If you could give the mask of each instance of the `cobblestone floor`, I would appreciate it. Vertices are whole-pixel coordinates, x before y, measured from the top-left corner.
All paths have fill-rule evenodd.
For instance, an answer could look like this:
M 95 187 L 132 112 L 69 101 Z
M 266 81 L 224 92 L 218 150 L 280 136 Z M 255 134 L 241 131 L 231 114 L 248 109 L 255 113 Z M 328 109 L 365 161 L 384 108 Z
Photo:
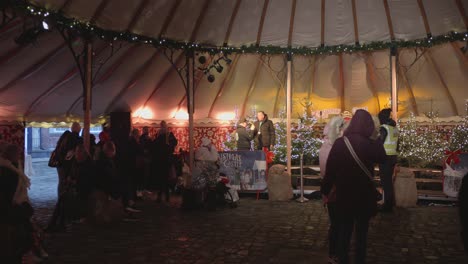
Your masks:
M 181 199 L 175 198 L 169 207 L 148 201 L 138 204 L 143 211 L 135 222 L 123 222 L 116 225 L 98 229 L 85 224 L 75 225 L 68 232 L 48 234 L 46 238 L 46 248 L 50 256 L 46 263 L 326 263 L 328 218 L 319 200 L 302 204 L 291 202 L 276 203 L 265 200 L 242 199 L 238 209 L 223 209 L 213 212 L 199 211 L 189 212 L 178 209 Z M 459 228 L 457 207 L 418 207 L 410 209 L 400 209 L 392 214 L 380 214 L 372 221 L 369 234 L 368 263 L 468 263 L 468 258 L 465 254 L 459 236 Z M 55 190 L 53 170 L 41 172 L 36 168 L 31 194 L 39 222 L 46 223 L 55 203 Z

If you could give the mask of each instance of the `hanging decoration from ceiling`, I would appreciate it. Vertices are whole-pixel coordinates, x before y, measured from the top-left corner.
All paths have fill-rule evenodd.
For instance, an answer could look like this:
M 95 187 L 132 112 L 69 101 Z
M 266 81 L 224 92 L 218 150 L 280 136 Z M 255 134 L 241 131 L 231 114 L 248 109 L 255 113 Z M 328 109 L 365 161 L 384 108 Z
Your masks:
M 401 48 L 427 47 L 448 42 L 461 41 L 466 41 L 468 38 L 468 32 L 449 32 L 443 35 L 435 36 L 428 36 L 427 38 L 405 41 L 399 40 L 388 42 L 377 41 L 362 44 L 312 47 L 291 47 L 269 46 L 259 46 L 255 45 L 235 47 L 233 46 L 215 46 L 204 43 L 179 41 L 165 38 L 154 38 L 140 35 L 129 32 L 121 32 L 99 28 L 88 21 L 82 21 L 64 16 L 62 13 L 36 6 L 26 1 L 12 1 L 14 9 L 47 22 L 50 27 L 54 24 L 58 26 L 74 29 L 84 34 L 90 34 L 105 40 L 114 41 L 125 41 L 133 43 L 141 43 L 153 46 L 157 48 L 163 47 L 164 48 L 184 50 L 193 50 L 199 52 L 206 52 L 212 54 L 218 54 L 222 52 L 227 54 L 232 53 L 267 54 L 284 54 L 309 55 L 348 53 L 363 51 L 372 51 L 388 49 L 392 47 Z

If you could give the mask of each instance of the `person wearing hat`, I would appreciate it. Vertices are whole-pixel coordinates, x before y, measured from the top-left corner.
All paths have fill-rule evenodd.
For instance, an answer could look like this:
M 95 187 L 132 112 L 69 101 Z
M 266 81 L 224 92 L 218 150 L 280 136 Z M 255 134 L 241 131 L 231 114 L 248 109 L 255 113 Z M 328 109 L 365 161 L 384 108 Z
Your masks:
M 242 151 L 247 151 L 251 150 L 251 147 L 252 135 L 250 130 L 247 130 L 248 125 L 247 124 L 247 119 L 244 118 L 240 120 L 238 125 L 236 129 L 237 150 Z

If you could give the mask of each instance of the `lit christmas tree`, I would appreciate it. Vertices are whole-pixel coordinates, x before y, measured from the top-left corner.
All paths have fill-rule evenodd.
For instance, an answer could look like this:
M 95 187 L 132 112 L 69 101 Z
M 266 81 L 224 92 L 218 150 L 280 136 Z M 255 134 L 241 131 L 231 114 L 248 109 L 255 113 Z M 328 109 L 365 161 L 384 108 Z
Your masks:
M 285 113 L 282 109 L 279 113 L 280 121 L 274 124 L 275 128 L 276 139 L 276 143 L 273 150 L 274 154 L 275 154 L 274 159 L 274 163 L 286 163 L 286 137 L 287 129 L 286 131 L 287 125 L 286 127 Z
M 465 104 L 465 115 L 462 122 L 453 129 L 452 134 L 450 138 L 450 149 L 451 151 L 462 150 L 462 152 L 468 152 L 468 100 Z
M 399 143 L 400 157 L 408 160 L 410 167 L 423 167 L 439 165 L 444 156 L 444 152 L 448 149 L 448 142 L 442 138 L 444 137 L 437 128 L 437 113 L 432 111 L 426 114 L 430 121 L 429 126 L 421 127 L 418 124 L 413 113 L 411 113 L 408 121 L 403 125 L 400 124 L 400 132 Z
M 318 159 L 318 152 L 323 142 L 318 132 L 314 128 L 317 122 L 317 120 L 311 113 L 312 104 L 309 102 L 303 103 L 304 109 L 303 115 L 301 116 L 297 125 L 293 125 L 291 132 L 292 136 L 292 143 L 291 164 L 299 164 L 300 153 L 304 153 L 304 164 L 312 164 Z M 284 111 L 280 111 L 279 115 L 281 121 L 275 124 L 276 136 L 276 143 L 273 151 L 275 155 L 274 163 L 286 163 L 286 139 L 287 129 Z
M 318 156 L 318 152 L 323 142 L 320 137 L 314 129 L 314 127 L 317 123 L 317 119 L 309 114 L 308 107 L 305 107 L 304 113 L 300 119 L 298 125 L 292 129 L 293 136 L 292 143 L 292 160 L 298 162 L 300 158 L 300 154 L 303 153 L 304 155 L 304 164 L 312 164 L 316 161 Z

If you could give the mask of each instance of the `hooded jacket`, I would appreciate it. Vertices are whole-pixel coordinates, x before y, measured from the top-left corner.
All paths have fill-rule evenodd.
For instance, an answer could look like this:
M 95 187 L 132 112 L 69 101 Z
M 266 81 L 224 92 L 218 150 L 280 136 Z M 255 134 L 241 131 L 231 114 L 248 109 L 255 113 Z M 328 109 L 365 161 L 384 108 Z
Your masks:
M 344 141 L 343 137 L 336 140 L 331 150 L 327 161 L 325 174 L 321 190 L 324 195 L 328 195 L 335 184 L 336 188 L 336 206 L 338 214 L 343 215 L 370 217 L 376 214 L 377 208 L 375 186 L 354 159 L 348 149 Z M 370 138 L 375 128 L 371 115 L 366 110 L 358 110 L 352 119 L 350 125 L 344 132 L 344 136 L 348 138 L 359 159 L 362 161 L 369 171 L 373 172 L 374 164 L 385 161 L 386 155 L 382 142 L 378 140 L 373 142 Z

